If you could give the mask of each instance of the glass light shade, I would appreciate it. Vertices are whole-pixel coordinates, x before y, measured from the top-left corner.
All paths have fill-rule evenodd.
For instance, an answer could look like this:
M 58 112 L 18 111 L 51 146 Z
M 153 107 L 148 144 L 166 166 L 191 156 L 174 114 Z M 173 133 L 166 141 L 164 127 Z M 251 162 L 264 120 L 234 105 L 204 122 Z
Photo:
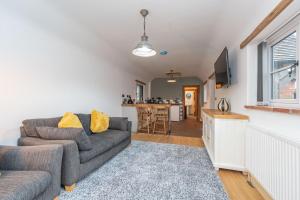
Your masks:
M 132 54 L 137 55 L 135 56 L 146 57 L 150 57 L 156 55 L 156 51 L 151 47 L 153 46 L 146 41 L 141 41 L 132 52 Z
M 176 79 L 168 79 L 167 82 L 170 83 L 176 83 Z

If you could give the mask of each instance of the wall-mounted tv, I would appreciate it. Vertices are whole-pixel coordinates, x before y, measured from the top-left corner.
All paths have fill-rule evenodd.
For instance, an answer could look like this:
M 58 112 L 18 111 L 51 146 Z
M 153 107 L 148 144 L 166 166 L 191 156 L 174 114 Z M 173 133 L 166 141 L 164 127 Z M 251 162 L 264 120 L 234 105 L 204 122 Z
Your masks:
M 231 76 L 229 64 L 228 57 L 228 50 L 226 46 L 216 61 L 214 65 L 215 71 L 216 84 L 216 88 L 220 88 L 225 87 L 223 86 L 229 87 L 231 83 Z

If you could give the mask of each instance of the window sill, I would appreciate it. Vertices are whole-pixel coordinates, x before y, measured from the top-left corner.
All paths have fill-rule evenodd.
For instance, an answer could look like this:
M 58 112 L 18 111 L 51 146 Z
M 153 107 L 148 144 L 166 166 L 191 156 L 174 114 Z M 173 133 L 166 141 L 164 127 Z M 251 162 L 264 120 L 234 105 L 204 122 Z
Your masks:
M 247 105 L 243 106 L 247 109 L 258 110 L 262 111 L 273 112 L 289 114 L 300 115 L 300 109 L 288 108 L 277 107 L 269 106 L 258 106 L 254 105 L 254 106 Z

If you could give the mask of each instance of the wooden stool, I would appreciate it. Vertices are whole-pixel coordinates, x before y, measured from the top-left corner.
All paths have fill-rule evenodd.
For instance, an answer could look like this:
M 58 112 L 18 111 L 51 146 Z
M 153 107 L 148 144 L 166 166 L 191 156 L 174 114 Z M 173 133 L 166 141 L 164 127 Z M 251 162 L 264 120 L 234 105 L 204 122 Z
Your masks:
M 152 112 L 150 108 L 148 107 L 149 108 L 143 107 L 137 107 L 138 119 L 138 132 L 146 131 L 149 135 L 150 132 L 152 122 L 151 124 L 151 118 Z
M 155 111 L 154 114 L 154 118 L 153 133 L 162 133 L 167 134 L 168 132 L 167 125 L 168 127 L 169 117 L 169 108 L 165 106 L 157 106 Z

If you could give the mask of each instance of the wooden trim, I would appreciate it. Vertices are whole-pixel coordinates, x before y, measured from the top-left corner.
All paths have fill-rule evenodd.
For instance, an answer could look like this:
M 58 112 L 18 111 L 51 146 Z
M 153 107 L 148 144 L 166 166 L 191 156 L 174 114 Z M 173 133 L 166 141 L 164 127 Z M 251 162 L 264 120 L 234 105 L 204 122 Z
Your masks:
M 265 200 L 273 200 L 273 198 L 271 196 L 264 188 L 254 176 L 250 173 L 248 173 L 248 180 L 253 187 L 255 187 L 255 188 L 261 195 Z
M 138 83 L 144 85 L 146 85 L 146 83 L 139 80 L 134 80 Z
M 200 99 L 200 86 L 198 85 L 184 85 L 182 88 L 182 102 L 184 115 L 185 117 L 185 111 L 186 113 L 185 106 L 185 88 L 188 87 L 195 87 L 197 92 L 196 93 L 196 120 L 199 121 L 199 114 L 201 113 L 201 109 L 199 101 Z
M 300 115 L 300 109 L 288 108 L 277 107 L 267 106 L 259 106 L 253 105 L 255 106 L 248 105 L 243 106 L 247 109 L 258 110 L 262 111 L 273 112 L 289 114 Z
M 71 192 L 75 189 L 76 185 L 75 182 L 73 185 L 69 186 L 64 186 L 65 190 L 65 191 L 70 192 Z
M 207 80 L 203 82 L 203 85 L 207 84 L 208 80 Z
M 240 49 L 242 49 L 246 46 L 260 33 L 278 16 L 289 4 L 293 2 L 293 0 L 281 0 L 277 6 L 268 14 L 252 32 L 240 45 Z

